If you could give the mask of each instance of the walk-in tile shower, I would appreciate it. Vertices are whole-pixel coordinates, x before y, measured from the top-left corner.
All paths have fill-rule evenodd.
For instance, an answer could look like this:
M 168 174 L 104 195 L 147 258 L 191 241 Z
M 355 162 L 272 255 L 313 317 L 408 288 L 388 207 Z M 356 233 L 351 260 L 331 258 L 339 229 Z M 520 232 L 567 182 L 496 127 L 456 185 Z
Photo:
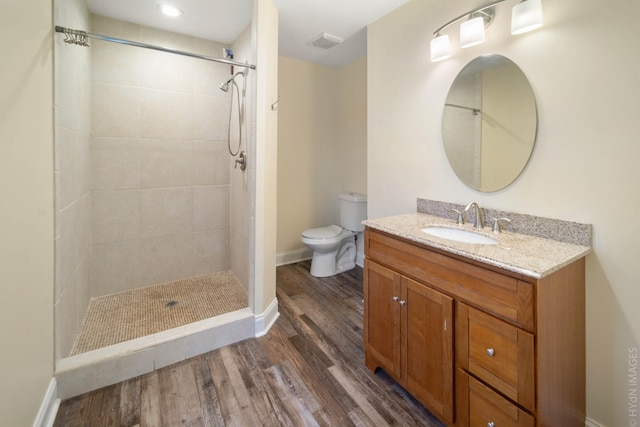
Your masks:
M 64 43 L 65 36 L 55 37 L 56 209 L 56 272 L 55 307 L 56 361 L 78 352 L 96 349 L 96 345 L 74 347 L 90 306 L 99 299 L 114 299 L 110 320 L 91 321 L 98 326 L 116 321 L 126 295 L 141 295 L 141 288 L 152 286 L 147 303 L 156 295 L 161 317 L 170 318 L 186 305 L 205 301 L 212 296 L 206 292 L 224 282 L 233 298 L 229 310 L 236 310 L 244 292 L 245 307 L 250 304 L 249 274 L 250 214 L 255 186 L 250 181 L 249 172 L 234 167 L 226 139 L 250 153 L 255 140 L 246 118 L 242 123 L 242 141 L 239 137 L 237 121 L 228 136 L 231 92 L 220 91 L 219 85 L 230 78 L 230 66 L 195 58 L 92 39 L 89 48 Z M 250 24 L 232 45 L 179 34 L 91 14 L 82 0 L 60 1 L 56 5 L 56 24 L 217 58 L 224 47 L 233 49 L 236 58 L 252 58 Z M 239 117 L 238 105 L 247 118 L 253 113 L 253 74 L 249 69 L 236 77 L 243 103 L 235 105 L 230 115 Z M 178 290 L 197 282 L 194 293 L 202 292 L 200 298 L 176 297 L 171 292 L 163 294 L 172 281 Z M 137 322 L 158 323 L 142 317 Z M 186 311 L 198 311 L 194 305 Z

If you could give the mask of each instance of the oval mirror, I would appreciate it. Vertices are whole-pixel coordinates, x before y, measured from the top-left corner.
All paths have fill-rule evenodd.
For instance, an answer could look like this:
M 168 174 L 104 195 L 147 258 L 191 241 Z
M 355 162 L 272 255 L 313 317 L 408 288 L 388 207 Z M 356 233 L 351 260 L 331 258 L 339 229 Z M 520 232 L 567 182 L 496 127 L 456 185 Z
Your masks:
M 531 155 L 535 141 L 537 125 L 537 115 L 534 95 L 528 80 L 518 66 L 510 60 L 500 55 L 486 55 L 474 59 L 462 69 L 454 81 L 446 99 L 443 116 L 443 138 L 445 150 L 449 161 L 457 176 L 469 187 L 482 192 L 492 192 L 500 190 L 511 184 L 523 171 Z

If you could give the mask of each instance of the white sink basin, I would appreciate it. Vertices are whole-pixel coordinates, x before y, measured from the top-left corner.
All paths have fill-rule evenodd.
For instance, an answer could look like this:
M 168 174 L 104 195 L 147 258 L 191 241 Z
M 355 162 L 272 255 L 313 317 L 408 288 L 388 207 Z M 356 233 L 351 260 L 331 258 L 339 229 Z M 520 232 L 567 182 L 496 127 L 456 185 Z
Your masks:
M 491 245 L 499 243 L 496 239 L 476 233 L 464 230 L 454 228 L 430 226 L 422 229 L 423 232 L 430 235 L 446 239 L 460 242 L 476 244 L 487 244 Z

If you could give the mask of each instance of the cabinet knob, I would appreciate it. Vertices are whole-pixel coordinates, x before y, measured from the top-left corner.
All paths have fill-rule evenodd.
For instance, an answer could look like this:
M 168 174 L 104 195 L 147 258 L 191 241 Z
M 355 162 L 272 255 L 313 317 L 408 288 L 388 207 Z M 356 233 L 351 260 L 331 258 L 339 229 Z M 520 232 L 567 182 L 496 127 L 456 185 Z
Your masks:
M 495 427 L 495 426 L 494 422 L 491 421 L 487 423 L 487 427 Z
M 486 352 L 489 357 L 493 357 L 495 353 L 494 349 L 492 348 L 488 348 L 486 351 Z
M 399 298 L 398 296 L 394 296 L 393 299 L 394 302 L 396 302 L 400 299 Z
M 406 303 L 406 301 L 402 300 L 398 302 L 400 303 L 399 304 L 402 306 L 404 306 Z

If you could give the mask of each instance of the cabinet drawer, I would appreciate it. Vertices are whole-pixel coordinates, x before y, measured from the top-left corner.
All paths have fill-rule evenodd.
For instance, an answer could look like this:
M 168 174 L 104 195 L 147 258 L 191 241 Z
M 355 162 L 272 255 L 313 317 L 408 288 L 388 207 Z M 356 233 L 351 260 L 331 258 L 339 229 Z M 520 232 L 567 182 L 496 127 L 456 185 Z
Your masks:
M 411 278 L 421 281 L 458 299 L 469 303 L 502 318 L 515 323 L 532 332 L 534 328 L 533 297 L 533 285 L 515 278 L 449 257 L 422 247 L 391 237 L 367 228 L 365 235 L 365 249 L 366 257 L 392 268 Z
M 461 366 L 509 398 L 517 402 L 529 411 L 534 411 L 534 339 L 533 335 L 514 326 L 464 304 L 459 304 L 460 339 L 465 341 L 460 352 Z
M 488 426 L 505 427 L 533 427 L 535 424 L 534 417 L 518 408 L 518 407 L 502 397 L 481 383 L 470 377 L 468 394 L 469 404 L 469 426 L 474 427 L 484 427 Z

